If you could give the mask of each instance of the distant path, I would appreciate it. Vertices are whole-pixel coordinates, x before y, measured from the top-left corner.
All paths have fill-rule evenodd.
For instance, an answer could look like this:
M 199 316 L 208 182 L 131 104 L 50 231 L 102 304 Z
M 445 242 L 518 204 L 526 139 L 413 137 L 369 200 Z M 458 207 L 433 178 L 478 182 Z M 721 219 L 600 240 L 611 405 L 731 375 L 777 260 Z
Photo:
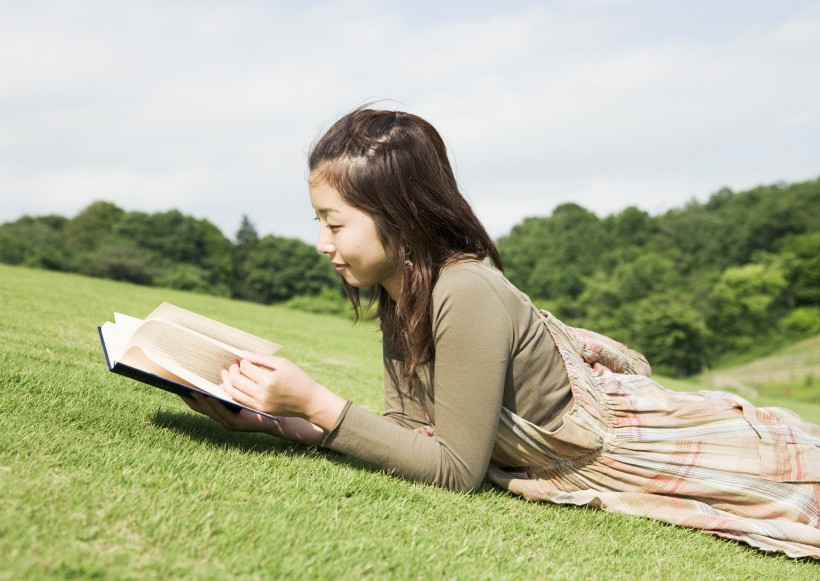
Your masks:
M 702 376 L 702 381 L 716 388 L 727 389 L 749 398 L 756 398 L 759 394 L 758 389 L 753 386 L 747 384 L 729 373 L 723 374 L 719 374 L 707 373 Z
M 753 397 L 758 396 L 758 390 L 755 385 L 802 383 L 811 378 L 820 379 L 820 352 L 813 350 L 806 352 L 771 356 L 732 368 L 706 373 L 701 376 L 702 381 L 717 388 L 728 388 L 744 396 Z

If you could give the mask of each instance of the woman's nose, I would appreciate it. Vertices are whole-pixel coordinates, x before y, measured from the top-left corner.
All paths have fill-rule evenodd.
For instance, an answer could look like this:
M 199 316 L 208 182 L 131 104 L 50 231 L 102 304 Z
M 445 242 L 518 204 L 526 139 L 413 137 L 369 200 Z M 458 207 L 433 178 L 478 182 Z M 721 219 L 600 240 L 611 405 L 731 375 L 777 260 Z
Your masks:
M 315 246 L 318 252 L 324 254 L 330 254 L 333 250 L 333 246 L 328 235 L 327 228 L 320 227 Z

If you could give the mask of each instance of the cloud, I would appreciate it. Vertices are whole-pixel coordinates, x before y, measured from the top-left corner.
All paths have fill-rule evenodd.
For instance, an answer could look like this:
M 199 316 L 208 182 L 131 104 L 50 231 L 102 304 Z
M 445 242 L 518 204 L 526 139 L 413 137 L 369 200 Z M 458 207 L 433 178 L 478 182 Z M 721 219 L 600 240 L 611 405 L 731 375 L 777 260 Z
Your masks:
M 690 12 L 667 14 L 647 2 L 476 3 L 470 12 L 449 11 L 431 2 L 405 3 L 367 1 L 288 3 L 245 0 L 238 2 L 26 2 L 7 7 L 0 25 L 0 197 L 0 223 L 27 214 L 59 213 L 71 216 L 95 199 L 108 199 L 129 210 L 155 211 L 173 208 L 213 221 L 230 236 L 247 213 L 260 231 L 312 239 L 314 226 L 305 191 L 305 153 L 319 130 L 362 102 L 388 97 L 383 106 L 406 108 L 426 117 L 440 129 L 453 154 L 460 182 L 494 236 L 502 235 L 525 216 L 549 213 L 558 203 L 573 201 L 602 215 L 633 205 L 656 213 L 727 186 L 738 190 L 764 182 L 810 179 L 820 174 L 819 99 L 820 10 L 816 3 L 790 3 L 777 14 L 734 2 L 738 15 L 721 28 L 687 24 Z

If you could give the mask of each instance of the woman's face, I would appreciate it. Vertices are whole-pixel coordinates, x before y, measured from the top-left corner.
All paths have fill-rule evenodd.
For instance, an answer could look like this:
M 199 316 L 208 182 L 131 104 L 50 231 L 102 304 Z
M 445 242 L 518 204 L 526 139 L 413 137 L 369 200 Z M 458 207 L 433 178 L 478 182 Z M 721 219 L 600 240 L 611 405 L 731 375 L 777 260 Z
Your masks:
M 311 179 L 309 187 L 310 199 L 320 225 L 316 245 L 317 251 L 328 255 L 335 268 L 350 286 L 362 288 L 380 284 L 384 287 L 393 299 L 397 299 L 401 284 L 401 272 L 398 267 L 395 253 L 389 252 L 383 246 L 378 235 L 375 223 L 369 214 L 346 203 L 335 188 L 323 181 L 314 184 Z

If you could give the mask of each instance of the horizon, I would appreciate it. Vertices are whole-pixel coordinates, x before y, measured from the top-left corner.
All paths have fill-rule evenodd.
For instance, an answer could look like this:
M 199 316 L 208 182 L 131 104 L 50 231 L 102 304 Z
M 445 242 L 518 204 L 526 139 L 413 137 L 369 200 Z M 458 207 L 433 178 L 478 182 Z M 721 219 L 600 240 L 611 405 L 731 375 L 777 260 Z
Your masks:
M 725 190 L 729 190 L 734 195 L 742 194 L 756 189 L 783 186 L 787 187 L 810 182 L 820 180 L 820 174 L 817 177 L 793 182 L 786 182 L 782 181 L 758 184 L 750 188 L 738 191 L 725 187 L 713 192 L 703 199 L 699 199 L 694 196 L 677 206 L 667 208 L 657 213 L 645 212 L 653 218 L 661 216 L 669 212 L 684 209 L 691 203 L 705 204 L 714 196 Z M 223 235 L 234 244 L 236 240 L 236 234 L 241 225 L 242 216 L 233 230 L 227 232 L 218 224 L 205 217 L 186 212 L 179 208 L 172 207 L 144 213 L 150 214 L 177 211 L 188 217 L 198 220 L 206 220 L 218 228 Z M 529 219 L 536 218 L 550 218 L 557 207 L 575 203 L 573 202 L 565 202 L 552 209 L 549 214 L 525 216 L 518 222 L 512 225 L 509 231 L 503 233 L 498 236 L 491 236 L 495 242 L 511 233 L 512 229 Z M 89 206 L 85 206 L 71 215 L 53 214 L 41 214 L 37 215 L 25 214 L 4 222 L 0 222 L 0 226 L 26 218 L 40 218 L 48 216 L 56 216 L 65 218 L 69 220 L 75 217 Z M 261 231 L 253 220 L 249 217 L 250 222 L 257 231 L 257 235 L 261 238 L 268 235 L 277 237 L 298 239 L 312 246 L 314 240 L 308 240 L 275 232 L 267 232 Z M 604 214 L 599 213 L 580 204 L 576 204 L 582 208 L 594 214 L 601 220 L 617 215 L 629 208 L 634 206 L 629 206 Z M 126 212 L 143 212 L 143 210 L 130 209 L 115 203 L 117 207 Z M 92 200 L 89 205 L 99 202 L 114 203 L 110 200 Z

